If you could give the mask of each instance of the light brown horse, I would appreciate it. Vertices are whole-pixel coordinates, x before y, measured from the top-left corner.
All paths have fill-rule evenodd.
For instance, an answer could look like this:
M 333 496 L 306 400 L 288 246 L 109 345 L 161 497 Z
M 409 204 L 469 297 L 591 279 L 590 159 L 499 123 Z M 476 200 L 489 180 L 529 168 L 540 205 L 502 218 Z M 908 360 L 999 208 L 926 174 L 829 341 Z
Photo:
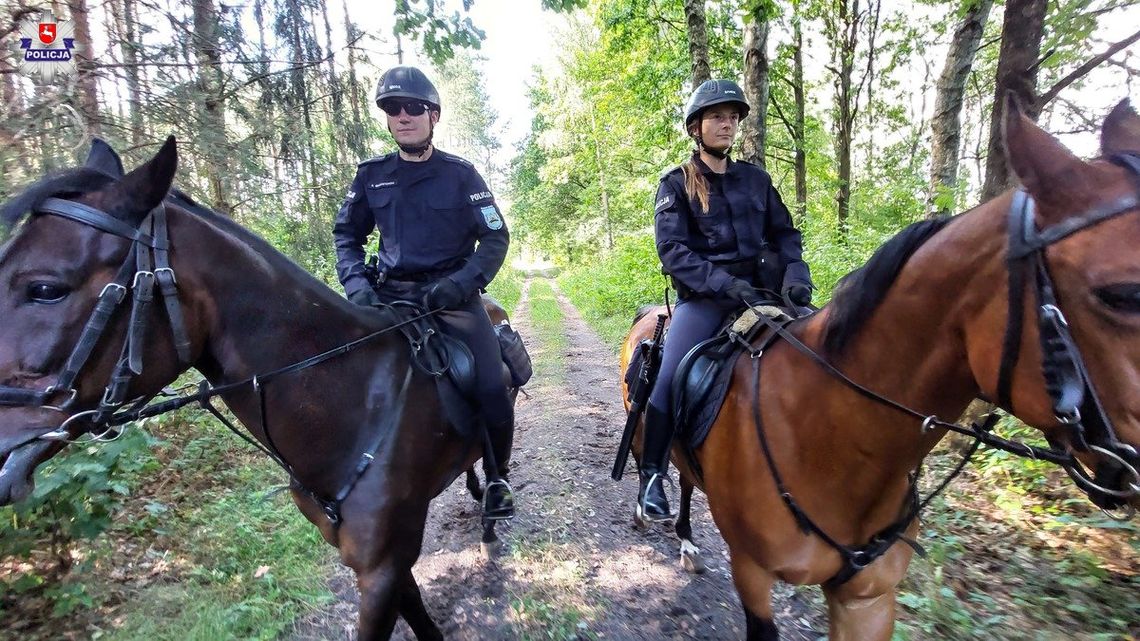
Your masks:
M 1062 463 L 1098 506 L 1140 508 L 1137 449 L 1140 438 L 1140 242 L 1140 117 L 1123 101 L 1102 124 L 1102 158 L 1084 163 L 1009 103 L 1005 108 L 1004 137 L 1008 159 L 1025 190 L 1003 195 L 953 219 L 918 223 L 886 243 L 866 265 L 845 278 L 829 306 L 794 324 L 757 359 L 744 355 L 737 362 L 730 390 L 706 441 L 695 451 L 704 476 L 698 479 L 677 448 L 673 457 L 684 478 L 706 492 L 712 515 L 730 550 L 732 574 L 746 613 L 747 640 L 777 639 L 770 600 L 774 581 L 823 585 L 829 611 L 831 641 L 889 640 L 894 626 L 896 588 L 905 573 L 913 551 L 898 535 L 914 536 L 918 530 L 909 476 L 946 432 L 947 423 L 922 416 L 956 418 L 975 396 L 998 400 L 1005 409 L 1043 433 L 1053 447 L 1036 453 Z M 895 523 L 879 556 L 854 556 L 855 566 L 867 566 L 848 577 L 844 549 L 862 546 Z M 633 344 L 651 333 L 655 314 L 637 321 L 623 351 L 623 366 Z M 1056 322 L 1062 309 L 1069 325 Z M 1058 348 L 1068 338 L 1075 349 Z

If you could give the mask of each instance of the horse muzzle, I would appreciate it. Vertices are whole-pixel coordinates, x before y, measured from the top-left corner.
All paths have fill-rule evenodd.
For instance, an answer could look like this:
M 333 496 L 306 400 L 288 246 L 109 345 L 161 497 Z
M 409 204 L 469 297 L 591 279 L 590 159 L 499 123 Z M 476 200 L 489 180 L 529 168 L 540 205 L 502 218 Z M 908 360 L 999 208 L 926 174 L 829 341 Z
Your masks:
M 29 496 L 34 489 L 34 470 L 39 463 L 49 458 L 53 451 L 63 447 L 60 443 L 41 439 L 37 436 L 32 440 L 7 451 L 0 451 L 0 507 L 20 502 Z

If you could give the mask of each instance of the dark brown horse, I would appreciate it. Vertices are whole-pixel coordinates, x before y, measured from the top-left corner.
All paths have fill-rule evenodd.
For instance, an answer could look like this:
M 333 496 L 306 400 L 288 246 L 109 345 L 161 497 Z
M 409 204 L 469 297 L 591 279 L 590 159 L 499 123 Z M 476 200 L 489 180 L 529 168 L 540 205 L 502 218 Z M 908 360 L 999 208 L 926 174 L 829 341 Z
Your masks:
M 445 419 L 433 380 L 412 363 L 408 341 L 392 328 L 393 318 L 349 303 L 246 229 L 179 196 L 168 197 L 178 160 L 172 137 L 154 158 L 120 179 L 88 166 L 43 179 L 0 209 L 13 233 L 0 252 L 0 506 L 20 500 L 31 491 L 34 467 L 63 448 L 61 437 L 73 438 L 111 420 L 125 399 L 149 399 L 191 366 L 201 372 L 254 437 L 290 471 L 295 503 L 357 575 L 360 592 L 359 638 L 388 639 L 400 614 L 421 640 L 443 638 L 426 611 L 411 570 L 419 555 L 429 502 L 481 456 L 479 434 L 461 434 Z M 326 355 L 292 371 L 282 369 L 320 354 Z
M 695 452 L 704 476 L 699 477 L 674 450 L 681 476 L 706 492 L 712 514 L 730 550 L 733 579 L 744 606 L 748 640 L 777 639 L 769 596 L 774 581 L 824 585 L 832 641 L 889 640 L 894 625 L 896 587 L 906 572 L 913 550 L 901 537 L 913 537 L 918 530 L 911 474 L 952 425 L 935 417 L 957 417 L 975 395 L 991 399 L 1042 433 L 1052 446 L 1031 453 L 1061 464 L 1098 506 L 1130 511 L 1140 506 L 1140 320 L 1140 119 L 1124 102 L 1109 115 L 1102 127 L 1102 158 L 1084 163 L 1010 104 L 1003 123 L 1007 156 L 1025 191 L 1010 192 L 950 220 L 918 222 L 884 245 L 864 267 L 848 276 L 825 309 L 793 324 L 772 342 L 752 344 L 755 358 L 740 357 L 728 396 L 706 441 Z M 652 331 L 653 314 L 636 323 L 626 348 Z M 1029 455 L 1030 448 L 978 432 L 996 446 Z

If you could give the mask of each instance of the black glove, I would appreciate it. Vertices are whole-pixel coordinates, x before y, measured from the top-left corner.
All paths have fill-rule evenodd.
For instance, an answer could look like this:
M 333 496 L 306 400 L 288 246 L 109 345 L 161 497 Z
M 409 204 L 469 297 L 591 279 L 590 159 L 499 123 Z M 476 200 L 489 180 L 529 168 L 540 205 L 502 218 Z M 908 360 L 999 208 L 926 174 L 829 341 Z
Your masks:
M 745 281 L 737 279 L 725 290 L 725 294 L 731 299 L 750 306 L 753 304 L 763 301 L 765 297 L 762 292 Z
M 383 304 L 380 298 L 373 288 L 369 286 L 348 295 L 348 300 L 357 305 L 371 307 L 377 306 Z
M 802 307 L 808 306 L 811 302 L 812 294 L 811 288 L 802 284 L 793 284 L 785 288 L 784 295 L 792 304 Z
M 442 278 L 434 283 L 424 295 L 423 304 L 429 310 L 456 308 L 468 298 L 459 285 L 453 280 L 449 278 Z

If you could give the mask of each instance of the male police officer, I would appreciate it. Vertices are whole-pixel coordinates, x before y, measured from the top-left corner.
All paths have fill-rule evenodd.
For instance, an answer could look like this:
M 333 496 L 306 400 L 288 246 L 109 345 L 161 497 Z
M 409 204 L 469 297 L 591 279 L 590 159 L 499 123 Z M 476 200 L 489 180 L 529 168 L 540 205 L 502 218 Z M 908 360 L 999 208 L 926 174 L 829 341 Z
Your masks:
M 336 218 L 334 234 L 338 257 L 337 273 L 350 301 L 362 305 L 377 305 L 387 298 L 420 301 L 429 310 L 444 310 L 435 315 L 443 331 L 469 346 L 474 357 L 481 415 L 489 431 L 499 474 L 505 480 L 513 436 L 513 408 L 505 386 L 499 342 L 478 294 L 494 277 L 506 257 L 509 237 L 505 222 L 484 180 L 470 162 L 434 148 L 431 135 L 442 111 L 437 90 L 422 71 L 410 66 L 396 66 L 381 76 L 375 100 L 386 115 L 388 128 L 400 150 L 360 163 L 353 183 Z M 489 484 L 485 516 L 494 519 L 510 518 L 514 513 L 513 497 L 507 484 Z M 366 276 L 364 242 L 376 226 L 381 232 L 379 293 Z M 494 476 L 484 460 L 489 479 Z

